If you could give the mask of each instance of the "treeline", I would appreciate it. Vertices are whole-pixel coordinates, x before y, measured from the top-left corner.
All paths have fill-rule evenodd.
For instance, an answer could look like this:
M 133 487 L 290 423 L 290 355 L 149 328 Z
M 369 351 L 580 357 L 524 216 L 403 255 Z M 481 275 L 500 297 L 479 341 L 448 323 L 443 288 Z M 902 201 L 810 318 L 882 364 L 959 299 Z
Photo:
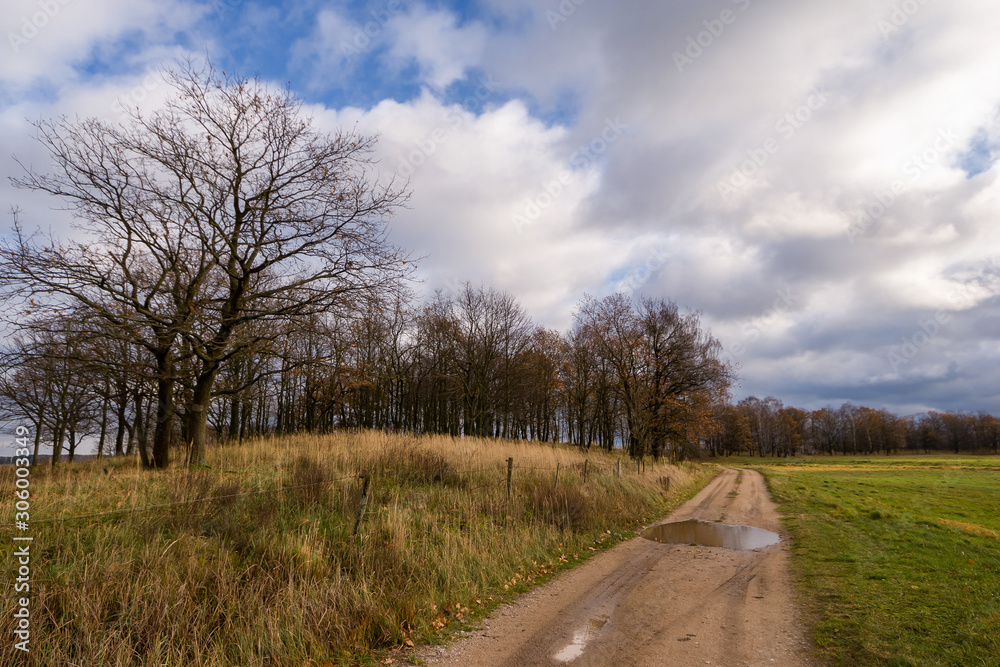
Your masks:
M 793 456 L 798 453 L 815 454 L 888 454 L 904 451 L 910 452 L 951 451 L 957 453 L 990 451 L 996 454 L 1000 448 L 1000 420 L 988 413 L 935 412 L 900 417 L 884 409 L 876 409 L 844 403 L 839 409 L 827 408 L 809 411 L 783 405 L 779 399 L 750 397 L 734 405 L 718 405 L 714 415 L 716 427 L 706 441 L 706 448 L 715 455 L 745 454 L 767 456 Z
M 564 335 L 537 327 L 510 294 L 472 285 L 416 305 L 409 296 L 412 258 L 389 240 L 388 220 L 408 199 L 406 188 L 378 179 L 372 156 L 376 138 L 351 132 L 320 133 L 290 91 L 188 63 L 164 75 L 171 90 L 162 108 L 151 113 L 129 110 L 122 124 L 64 118 L 36 123 L 38 139 L 51 156 L 54 173 L 26 169 L 15 186 L 55 196 L 78 217 L 76 238 L 61 239 L 26 230 L 15 210 L 13 231 L 0 241 L 0 298 L 16 335 L 4 356 L 0 393 L 7 418 L 35 424 L 37 453 L 43 438 L 52 444 L 54 465 L 65 451 L 71 458 L 86 437 L 96 437 L 101 452 L 138 453 L 145 466 L 164 468 L 180 446 L 190 464 L 202 463 L 212 437 L 233 441 L 255 434 L 359 428 L 576 442 L 579 446 L 625 447 L 632 456 L 685 456 L 698 445 L 710 421 L 708 414 L 732 382 L 731 369 L 719 360 L 720 344 L 700 328 L 697 314 L 681 314 L 670 301 L 634 301 L 622 295 L 582 301 L 572 333 Z
M 631 456 L 683 458 L 696 453 L 711 430 L 714 406 L 723 399 L 732 380 L 731 369 L 719 359 L 720 344 L 700 328 L 698 314 L 684 314 L 670 301 L 646 299 L 636 302 L 622 294 L 582 301 L 568 335 L 537 326 L 511 295 L 489 287 L 466 284 L 456 293 L 438 292 L 425 304 L 412 304 L 395 293 L 383 299 L 371 298 L 352 311 L 288 322 L 271 336 L 250 335 L 256 344 L 236 345 L 218 372 L 206 421 L 217 441 L 235 441 L 262 434 L 365 429 L 569 442 L 582 447 L 625 448 Z M 157 362 L 148 351 L 110 334 L 96 318 L 55 319 L 41 317 L 27 322 L 5 351 L 0 387 L 0 405 L 7 419 L 34 424 L 36 453 L 44 441 L 52 447 L 54 465 L 63 453 L 71 458 L 85 438 L 93 438 L 101 454 L 137 454 L 150 466 L 149 439 L 157 412 Z M 194 352 L 182 346 L 172 366 L 176 388 L 172 440 L 186 452 L 190 449 L 189 415 L 194 406 L 200 365 Z
M 581 447 L 624 448 L 631 456 L 680 459 L 701 455 L 888 454 L 903 451 L 997 452 L 1000 447 L 1000 424 L 994 415 L 932 412 L 908 417 L 853 404 L 810 411 L 784 405 L 777 398 L 747 398 L 734 405 L 726 402 L 733 370 L 719 359 L 720 344 L 701 328 L 697 314 L 683 314 L 672 302 L 615 295 L 581 301 L 571 330 L 565 334 L 536 325 L 511 294 L 466 282 L 456 293 L 438 292 L 424 304 L 408 301 L 396 293 L 366 300 L 355 310 L 289 321 L 266 337 L 260 331 L 236 346 L 221 367 L 209 403 L 207 426 L 216 442 L 237 442 L 256 435 L 362 429 L 569 442 Z M 158 411 L 157 363 L 148 350 L 110 334 L 100 319 L 83 315 L 68 320 L 42 316 L 26 319 L 3 351 L 0 371 L 0 418 L 34 427 L 34 453 L 51 448 L 53 466 L 65 455 L 71 459 L 85 439 L 96 443 L 100 455 L 138 455 L 146 465 L 153 466 L 149 444 Z M 193 410 L 200 365 L 190 346 L 183 346 L 173 366 L 176 408 L 168 432 L 183 456 L 190 457 L 189 413 Z
M 389 219 L 408 199 L 406 188 L 378 179 L 372 155 L 377 138 L 350 132 L 319 132 L 290 91 L 184 62 L 165 75 L 170 91 L 162 108 L 149 114 L 132 109 L 121 123 L 63 118 L 36 123 L 36 137 L 52 158 L 53 173 L 27 168 L 14 186 L 51 195 L 77 216 L 75 238 L 61 239 L 26 229 L 15 209 L 13 230 L 0 239 L 0 314 L 6 325 L 0 377 L 0 418 L 34 427 L 36 457 L 44 442 L 52 446 L 54 465 L 93 437 L 101 454 L 136 455 L 150 468 L 166 468 L 178 453 L 191 465 L 203 464 L 209 444 L 263 434 L 365 429 L 571 442 L 581 447 L 624 448 L 632 457 L 685 458 L 708 448 L 716 452 L 891 451 L 918 441 L 961 448 L 990 441 L 985 417 L 951 434 L 952 417 L 924 432 L 842 408 L 828 429 L 821 417 L 747 402 L 725 407 L 734 369 L 720 359 L 720 343 L 700 327 L 698 313 L 681 313 L 670 300 L 633 299 L 622 294 L 582 299 L 571 330 L 563 334 L 537 326 L 511 295 L 471 283 L 418 304 L 407 290 L 415 266 L 409 255 L 390 241 Z

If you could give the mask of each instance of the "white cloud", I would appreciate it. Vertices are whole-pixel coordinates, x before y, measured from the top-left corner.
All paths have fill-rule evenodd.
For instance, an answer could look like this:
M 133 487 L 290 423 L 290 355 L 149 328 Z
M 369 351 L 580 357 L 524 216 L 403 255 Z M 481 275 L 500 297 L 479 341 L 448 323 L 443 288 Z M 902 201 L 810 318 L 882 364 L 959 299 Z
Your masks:
M 991 163 L 1000 132 L 999 15 L 987 0 L 926 3 L 894 31 L 879 24 L 893 13 L 893 0 L 656 2 L 582 3 L 554 27 L 545 17 L 558 3 L 492 0 L 478 4 L 479 17 L 462 16 L 446 4 L 379 2 L 349 14 L 346 3 L 326 3 L 289 43 L 293 71 L 309 71 L 314 99 L 333 88 L 371 87 L 423 92 L 408 102 L 385 100 L 366 109 L 310 107 L 321 124 L 381 132 L 381 169 L 411 179 L 412 207 L 394 219 L 396 241 L 430 257 L 420 267 L 428 289 L 481 279 L 511 291 L 543 324 L 564 327 L 583 292 L 601 294 L 620 285 L 699 309 L 728 348 L 743 343 L 744 393 L 775 393 L 789 403 L 810 406 L 842 400 L 899 407 L 988 408 L 990 360 L 999 358 L 994 336 L 977 323 L 997 321 L 998 283 L 988 258 L 1000 256 L 1000 235 L 995 224 L 1000 195 L 1000 171 Z M 48 86 L 56 88 L 44 102 L 9 98 L 0 119 L 11 149 L 36 161 L 22 118 L 77 112 L 104 115 L 118 95 L 149 92 L 145 104 L 156 105 L 161 89 L 144 90 L 144 69 L 179 52 L 177 32 L 190 29 L 206 10 L 203 4 L 69 0 L 0 70 L 11 95 Z M 905 368 L 891 369 L 886 353 L 943 306 L 956 317 Z M 478 69 L 503 82 L 503 91 L 488 90 L 468 108 L 443 103 L 446 89 Z M 82 61 L 103 58 L 133 32 L 142 46 L 120 47 L 131 73 L 76 81 Z M 16 0 L 0 8 L 4 31 L 16 30 L 40 1 Z M 628 126 L 590 160 L 573 160 L 605 131 L 610 119 Z M 674 56 L 700 37 L 705 46 L 680 72 Z M 746 183 L 724 200 L 717 185 L 743 169 Z M 736 17 L 719 35 L 700 35 L 725 9 Z M 225 37 L 204 28 L 213 53 L 226 51 Z M 973 148 L 983 173 L 967 178 Z M 846 233 L 867 210 L 874 212 L 855 235 Z M 955 287 L 962 287 L 962 300 L 947 301 Z
M 421 81 L 441 91 L 452 83 L 463 78 L 467 70 L 480 64 L 487 31 L 481 24 L 475 23 L 460 26 L 458 18 L 454 13 L 440 10 L 430 10 L 423 4 L 415 3 L 410 11 L 391 23 L 393 38 L 389 56 L 397 62 L 397 66 L 404 66 L 413 59 L 419 67 Z
M 428 290 L 453 287 L 465 280 L 483 280 L 514 293 L 535 316 L 549 326 L 567 327 L 571 311 L 584 292 L 604 289 L 603 280 L 616 264 L 624 262 L 629 249 L 627 243 L 614 244 L 603 231 L 577 232 L 575 225 L 581 203 L 596 190 L 598 182 L 595 170 L 576 172 L 558 195 L 530 225 L 519 226 L 515 220 L 529 201 L 536 200 L 550 182 L 572 169 L 564 142 L 565 128 L 547 126 L 531 116 L 521 102 L 511 102 L 476 115 L 456 105 L 446 106 L 426 91 L 421 97 L 408 104 L 386 101 L 367 112 L 356 109 L 316 113 L 318 121 L 328 127 L 353 127 L 356 122 L 363 132 L 380 132 L 380 168 L 386 177 L 394 173 L 409 178 L 413 194 L 409 208 L 394 218 L 394 238 L 417 254 L 430 256 L 421 266 Z
M 290 54 L 293 63 L 300 67 L 307 67 L 311 70 L 312 84 L 321 86 L 342 83 L 349 77 L 361 56 L 381 41 L 380 36 L 384 29 L 383 23 L 373 22 L 367 33 L 364 26 L 353 21 L 340 8 L 328 7 L 319 11 L 315 18 L 315 26 L 311 34 L 298 40 L 292 45 Z
M 4 35 L 3 56 L 0 60 L 0 80 L 12 90 L 31 89 L 43 84 L 58 85 L 72 80 L 78 75 L 76 68 L 100 53 L 113 54 L 119 39 L 130 33 L 138 33 L 147 47 L 172 42 L 178 32 L 195 27 L 208 11 L 208 6 L 179 0 L 6 0 L 0 7 L 0 31 Z
M 353 17 L 344 8 L 328 7 L 318 11 L 311 34 L 296 41 L 291 50 L 293 61 L 300 66 L 308 65 L 314 86 L 325 87 L 344 84 L 359 65 L 370 58 L 377 58 L 386 74 L 398 76 L 413 63 L 418 71 L 416 82 L 440 91 L 465 76 L 466 71 L 480 64 L 487 31 L 483 25 L 473 22 L 462 25 L 454 12 L 440 9 L 430 9 L 422 2 L 404 3 L 399 0 L 391 0 L 368 11 L 359 17 Z

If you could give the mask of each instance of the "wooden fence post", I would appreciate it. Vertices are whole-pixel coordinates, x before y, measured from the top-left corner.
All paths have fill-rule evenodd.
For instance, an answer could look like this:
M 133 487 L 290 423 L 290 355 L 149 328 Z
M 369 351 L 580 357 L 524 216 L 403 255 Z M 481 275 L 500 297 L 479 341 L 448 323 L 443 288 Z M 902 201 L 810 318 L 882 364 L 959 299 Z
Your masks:
M 561 463 L 557 462 L 555 477 L 554 491 L 558 490 L 559 472 Z
M 587 481 L 588 471 L 589 459 L 585 459 L 583 473 L 583 482 L 586 483 Z
M 357 535 L 360 525 L 364 515 L 367 503 L 370 484 L 370 475 L 362 475 L 363 485 L 362 494 L 359 505 L 356 521 L 354 527 L 353 534 Z
M 507 475 L 506 496 L 508 501 L 510 500 L 511 496 L 512 474 L 513 464 L 513 457 L 509 457 L 507 460 Z
M 617 477 L 621 479 L 621 459 L 620 456 L 617 462 Z

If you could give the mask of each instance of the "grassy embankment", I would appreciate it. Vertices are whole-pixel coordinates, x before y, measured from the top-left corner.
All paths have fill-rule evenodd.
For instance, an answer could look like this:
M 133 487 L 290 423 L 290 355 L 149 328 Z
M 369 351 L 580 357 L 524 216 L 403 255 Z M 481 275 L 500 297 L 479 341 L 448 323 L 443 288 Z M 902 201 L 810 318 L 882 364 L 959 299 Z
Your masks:
M 729 459 L 726 464 L 753 467 L 763 472 L 793 537 L 793 566 L 813 616 L 815 636 L 822 658 L 834 665 L 1000 665 L 1000 457 L 913 456 L 909 457 L 754 459 Z
M 31 653 L 26 657 L 13 650 L 13 612 L 0 615 L 0 663 L 45 665 L 309 665 L 365 663 L 390 659 L 393 650 L 416 643 L 439 641 L 531 585 L 618 542 L 691 495 L 711 477 L 714 467 L 656 465 L 640 475 L 627 459 L 618 478 L 616 457 L 592 450 L 583 482 L 584 454 L 569 447 L 437 437 L 410 438 L 368 433 L 274 439 L 212 450 L 208 469 L 192 472 L 180 468 L 149 474 L 124 461 L 88 462 L 31 471 L 31 523 L 26 535 L 32 535 Z M 14 520 L 13 468 L 0 469 L 0 515 L 6 525 Z M 15 562 L 8 547 L 2 559 L 4 609 L 13 609 Z M 353 533 L 362 486 L 357 474 L 365 472 L 371 481 L 367 511 L 356 537 Z M 506 499 L 507 457 L 515 463 L 511 500 Z M 4 526 L 8 546 L 14 528 Z

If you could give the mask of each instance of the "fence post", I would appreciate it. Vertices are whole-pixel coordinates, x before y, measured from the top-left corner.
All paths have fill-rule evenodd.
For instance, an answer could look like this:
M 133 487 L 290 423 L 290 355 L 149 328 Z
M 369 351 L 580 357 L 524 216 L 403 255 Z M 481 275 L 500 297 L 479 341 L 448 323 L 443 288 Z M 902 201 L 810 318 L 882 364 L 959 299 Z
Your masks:
M 585 483 L 587 482 L 588 470 L 589 459 L 585 459 L 583 473 L 583 482 Z
M 364 515 L 367 503 L 370 483 L 370 475 L 360 475 L 363 482 L 362 494 L 359 505 L 356 521 L 354 527 L 353 534 L 357 535 L 359 527 Z
M 512 477 L 513 461 L 513 457 L 509 457 L 507 460 L 507 475 L 506 496 L 508 501 L 510 500 L 511 494 Z
M 620 456 L 617 462 L 617 477 L 621 479 L 621 459 Z
M 554 491 L 557 491 L 558 487 L 559 475 L 560 467 L 561 463 L 557 462 L 555 477 Z

